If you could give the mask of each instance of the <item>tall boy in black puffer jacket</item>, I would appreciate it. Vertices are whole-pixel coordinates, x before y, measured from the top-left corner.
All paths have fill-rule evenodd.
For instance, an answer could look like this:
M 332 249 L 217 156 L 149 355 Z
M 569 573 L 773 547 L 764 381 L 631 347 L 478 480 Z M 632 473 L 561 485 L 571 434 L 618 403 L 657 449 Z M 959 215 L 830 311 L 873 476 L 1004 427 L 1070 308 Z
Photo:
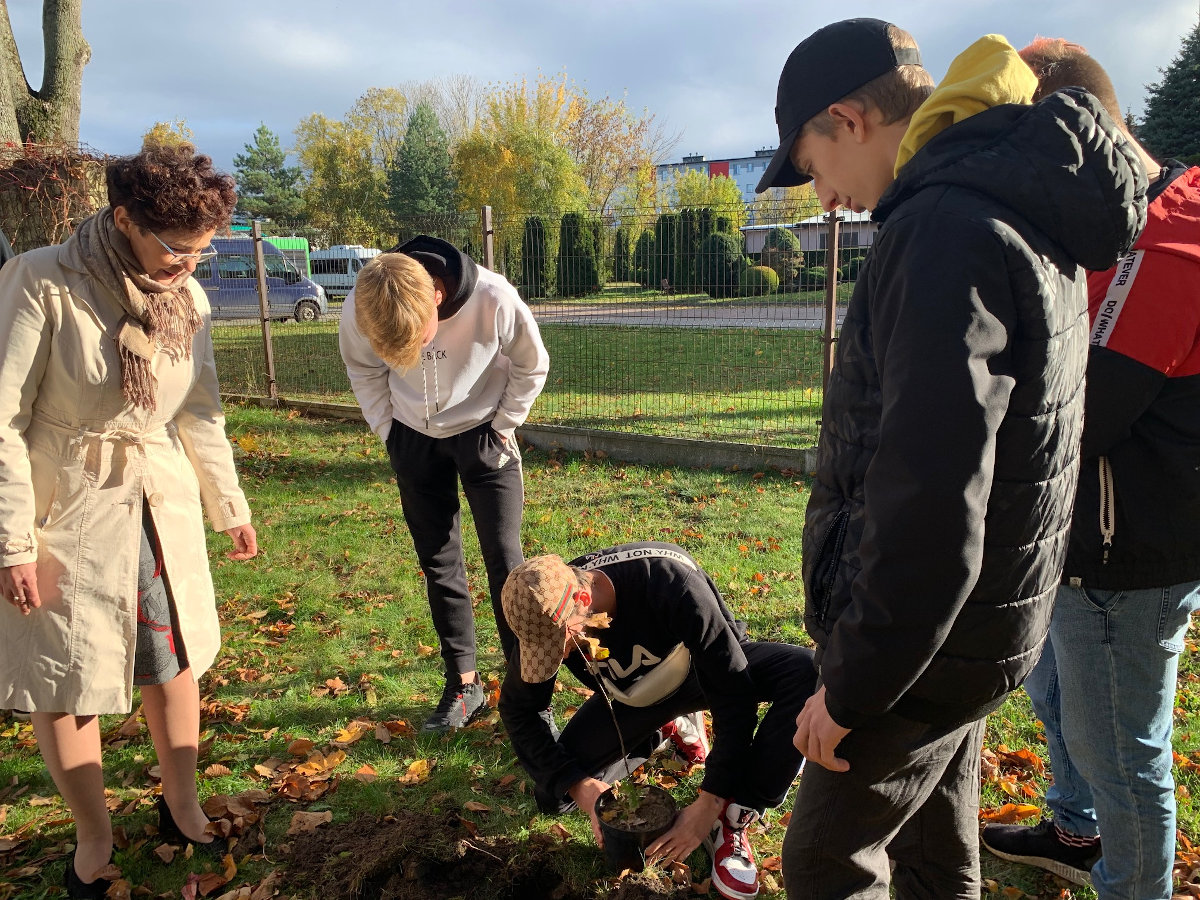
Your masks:
M 870 209 L 881 226 L 850 301 L 825 402 L 818 465 L 804 532 L 805 626 L 817 644 L 822 686 L 799 715 L 795 746 L 809 759 L 785 842 L 782 867 L 789 897 L 887 897 L 890 877 L 900 897 L 978 898 L 978 771 L 984 719 L 1022 680 L 1040 655 L 1062 566 L 1077 476 L 1088 331 L 1085 268 L 1107 268 L 1134 241 L 1145 219 L 1145 174 L 1133 150 L 1093 98 L 1080 90 L 1028 105 L 1037 82 L 1011 46 L 997 35 L 983 38 L 958 57 L 935 92 L 910 35 L 880 20 L 858 19 L 826 26 L 798 46 L 782 70 L 776 113 L 782 140 L 758 190 L 812 180 L 824 208 Z

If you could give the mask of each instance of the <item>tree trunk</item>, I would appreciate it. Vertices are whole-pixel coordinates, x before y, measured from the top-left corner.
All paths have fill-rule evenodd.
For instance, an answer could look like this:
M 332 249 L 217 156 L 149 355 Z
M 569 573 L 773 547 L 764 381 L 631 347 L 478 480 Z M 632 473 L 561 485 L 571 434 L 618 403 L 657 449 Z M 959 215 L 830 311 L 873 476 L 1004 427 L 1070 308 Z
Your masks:
M 81 9 L 83 0 L 43 0 L 44 69 L 41 89 L 36 91 L 28 84 L 13 34 L 7 8 L 7 0 L 0 0 L 0 142 L 63 143 L 73 145 L 78 143 L 82 76 L 84 67 L 90 59 L 91 50 L 82 33 Z

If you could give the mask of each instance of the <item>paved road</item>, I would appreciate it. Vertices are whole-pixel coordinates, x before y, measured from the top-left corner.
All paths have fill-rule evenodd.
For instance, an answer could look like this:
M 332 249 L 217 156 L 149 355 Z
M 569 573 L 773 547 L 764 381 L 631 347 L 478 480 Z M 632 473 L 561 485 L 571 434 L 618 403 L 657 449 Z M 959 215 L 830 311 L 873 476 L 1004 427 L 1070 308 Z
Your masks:
M 821 330 L 824 326 L 825 312 L 822 307 L 793 304 L 731 305 L 692 305 L 661 303 L 636 304 L 553 303 L 533 305 L 535 318 L 539 323 L 718 328 L 741 327 Z M 844 306 L 839 306 L 837 321 L 840 328 L 844 316 Z
M 791 304 L 727 305 L 698 305 L 659 303 L 634 304 L 628 303 L 615 304 L 550 302 L 534 304 L 533 311 L 538 323 L 560 324 L 719 328 L 756 328 L 821 330 L 824 326 L 825 311 L 822 307 Z M 244 326 L 258 324 L 258 319 L 220 319 L 224 324 Z M 322 323 L 340 319 L 340 306 L 321 318 Z M 837 324 L 841 326 L 845 312 L 844 304 L 838 308 Z M 275 323 L 275 327 L 287 327 L 289 323 Z

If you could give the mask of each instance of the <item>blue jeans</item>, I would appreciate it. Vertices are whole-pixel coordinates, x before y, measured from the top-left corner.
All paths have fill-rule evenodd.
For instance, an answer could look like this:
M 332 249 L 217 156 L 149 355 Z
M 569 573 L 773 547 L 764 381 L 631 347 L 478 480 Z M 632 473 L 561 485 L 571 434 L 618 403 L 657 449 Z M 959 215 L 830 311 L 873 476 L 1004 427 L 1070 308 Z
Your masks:
M 1167 587 L 1112 592 L 1063 586 L 1058 590 L 1050 633 L 1042 657 L 1024 685 L 1045 728 L 1054 782 L 1045 797 L 1057 824 L 1070 833 L 1086 836 L 1102 833 L 1103 857 L 1091 874 L 1101 900 L 1169 900 L 1172 892 L 1171 872 L 1175 845 L 1175 804 L 1171 736 L 1178 658 L 1191 613 L 1200 607 L 1200 581 Z

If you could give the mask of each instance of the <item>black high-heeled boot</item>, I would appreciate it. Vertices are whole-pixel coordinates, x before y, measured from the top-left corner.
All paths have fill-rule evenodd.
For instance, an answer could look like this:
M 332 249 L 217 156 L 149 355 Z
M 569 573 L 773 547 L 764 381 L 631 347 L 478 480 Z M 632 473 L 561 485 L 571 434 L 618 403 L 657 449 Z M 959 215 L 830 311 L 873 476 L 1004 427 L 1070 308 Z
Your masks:
M 75 856 L 74 852 L 68 860 L 64 880 L 68 898 L 78 898 L 78 900 L 103 900 L 111 884 L 109 880 L 97 877 L 93 882 L 85 883 L 79 877 L 75 868 Z
M 230 852 L 228 839 L 214 835 L 211 842 L 200 842 L 187 837 L 178 827 L 164 798 L 160 796 L 157 801 L 157 807 L 159 818 L 158 831 L 161 838 L 166 842 L 181 844 L 185 846 L 190 843 L 200 852 L 216 860 L 222 860 L 225 855 Z

